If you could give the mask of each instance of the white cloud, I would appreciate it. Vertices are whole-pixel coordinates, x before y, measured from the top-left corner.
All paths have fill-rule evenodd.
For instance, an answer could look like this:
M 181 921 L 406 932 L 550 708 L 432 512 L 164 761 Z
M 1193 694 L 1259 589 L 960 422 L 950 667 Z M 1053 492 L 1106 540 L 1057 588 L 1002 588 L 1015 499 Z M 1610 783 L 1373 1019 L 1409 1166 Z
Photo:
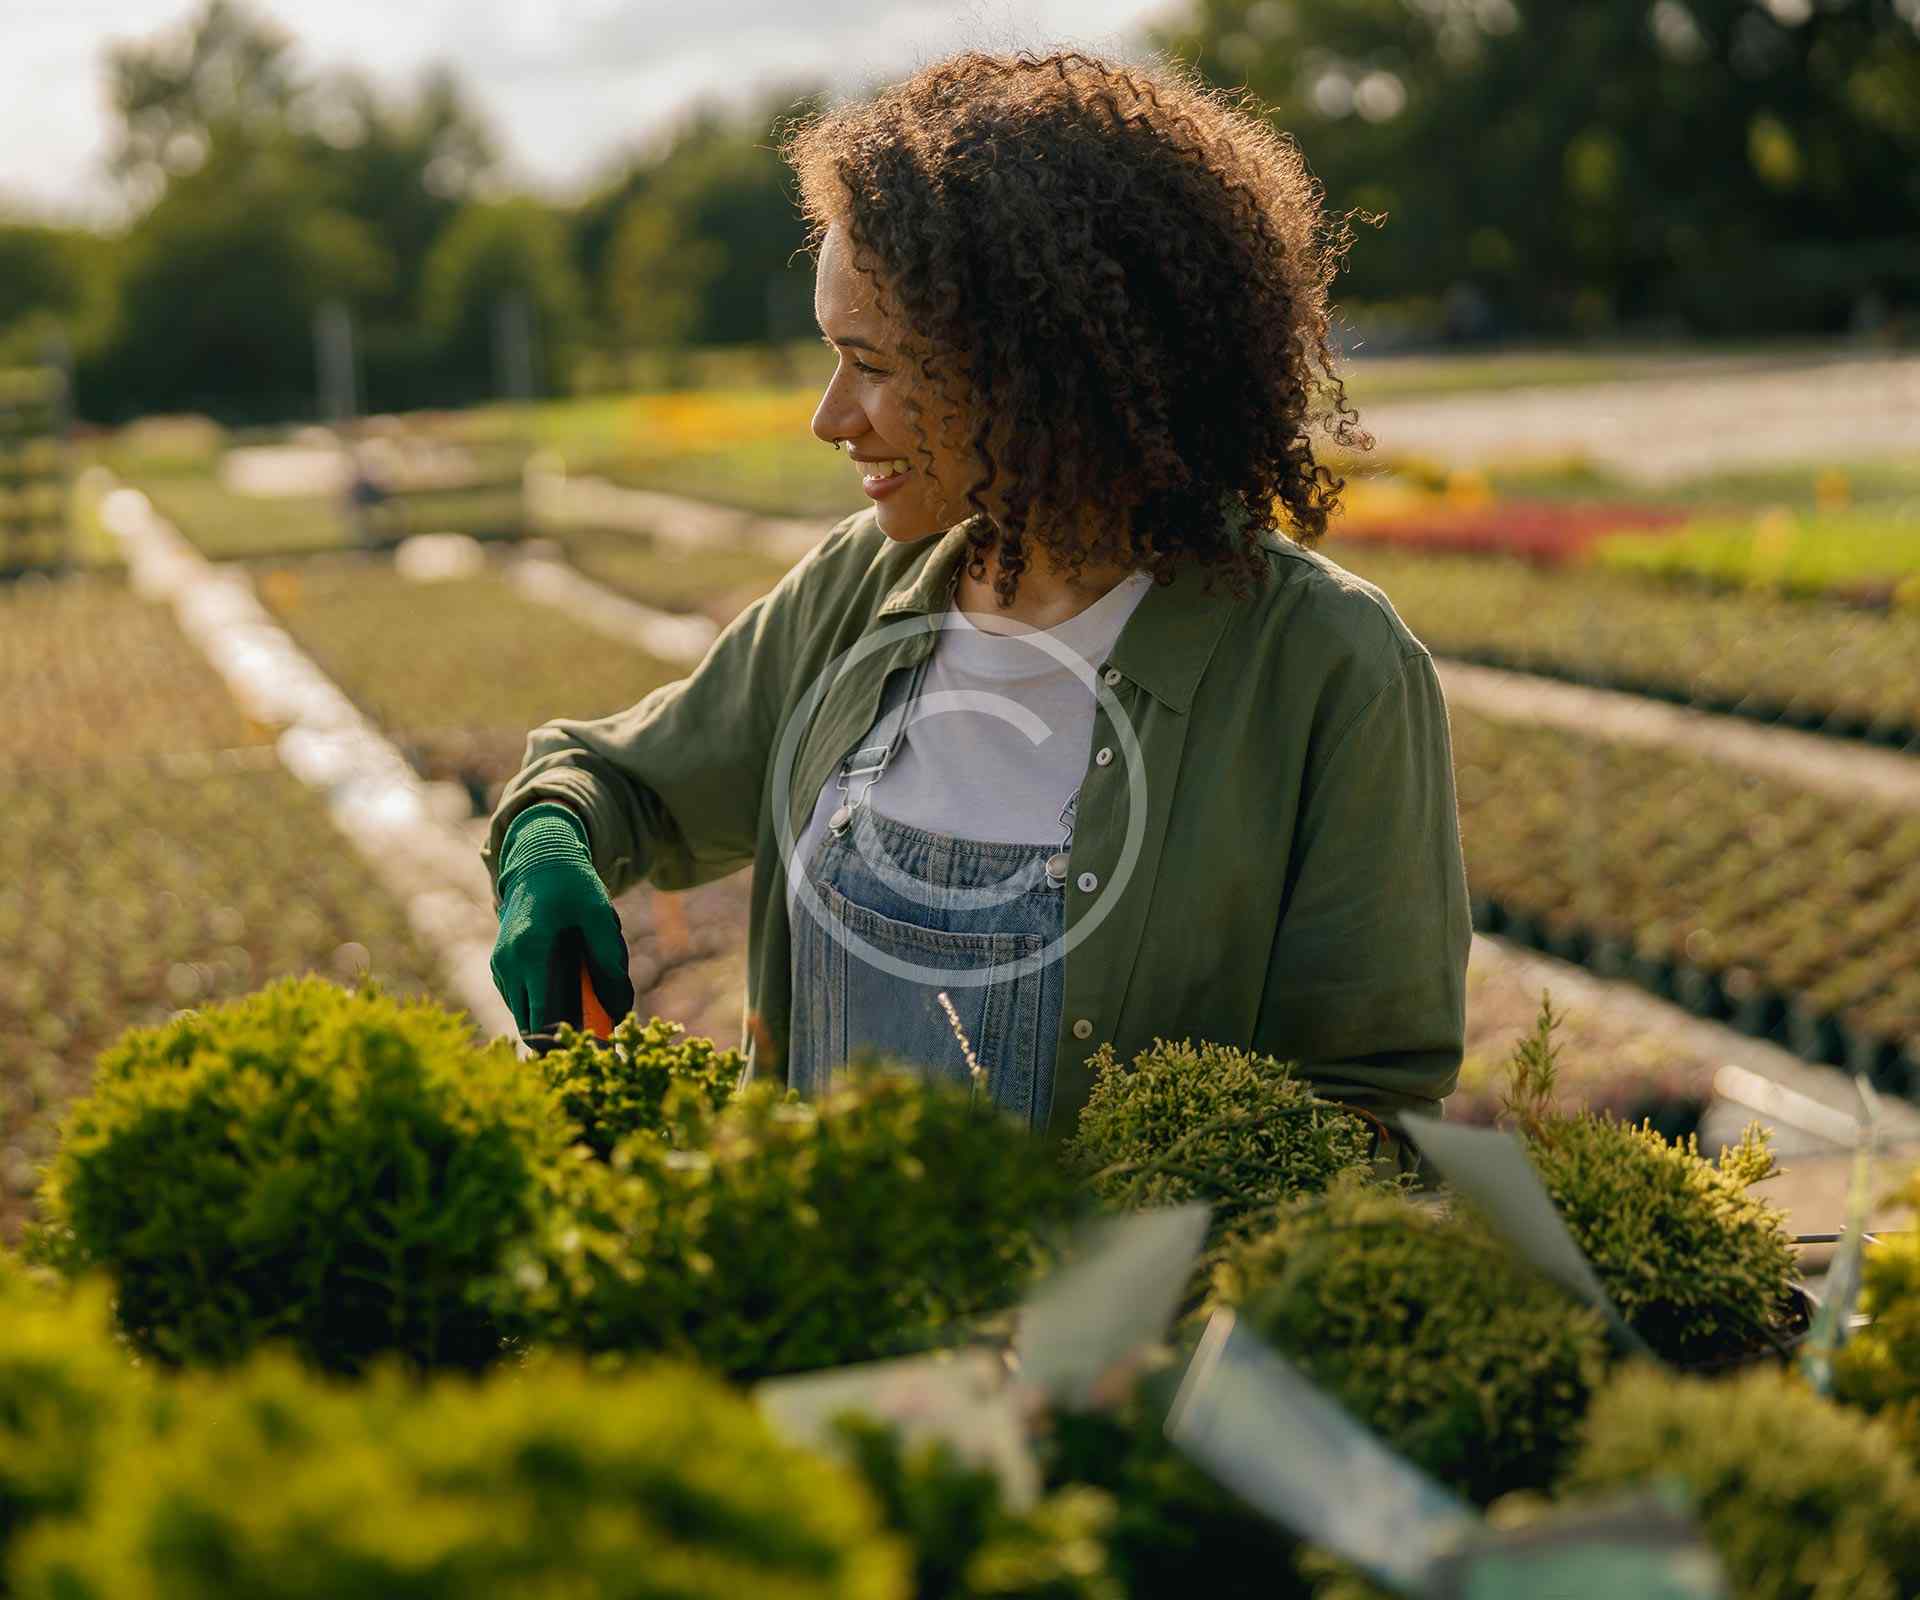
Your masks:
M 754 102 L 766 86 L 817 74 L 837 94 L 911 71 L 922 62 L 968 46 L 992 50 L 1069 45 L 1135 59 L 1135 24 L 1169 8 L 1159 0 L 982 0 L 957 10 L 949 0 L 911 0 L 878 9 L 868 0 L 719 0 L 706 6 L 636 0 L 333 0 L 315 7 L 289 0 L 251 0 L 293 35 L 301 64 L 315 72 L 353 64 L 392 92 L 409 88 L 430 61 L 449 61 L 493 124 L 514 175 L 560 196 L 576 192 L 624 148 L 643 147 L 668 129 L 694 99 L 709 95 L 730 106 Z M 198 0 L 0 0 L 0 207 L 11 203 L 104 222 L 113 204 L 102 166 L 111 132 L 103 54 L 110 39 L 148 37 L 195 14 Z

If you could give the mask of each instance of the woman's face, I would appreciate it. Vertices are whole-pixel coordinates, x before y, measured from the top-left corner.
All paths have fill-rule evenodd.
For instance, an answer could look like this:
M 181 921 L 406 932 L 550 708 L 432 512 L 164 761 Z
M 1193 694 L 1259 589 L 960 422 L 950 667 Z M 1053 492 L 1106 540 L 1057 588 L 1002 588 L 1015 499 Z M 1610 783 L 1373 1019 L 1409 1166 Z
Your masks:
M 922 425 L 938 430 L 952 404 L 911 378 L 898 352 L 896 331 L 882 320 L 868 280 L 853 267 L 851 243 L 842 224 L 833 223 L 824 236 L 818 261 L 814 311 L 824 335 L 839 353 L 839 364 L 813 417 L 812 432 L 827 442 L 846 439 L 854 456 L 908 460 L 907 472 L 875 502 L 879 529 L 898 542 L 912 542 L 944 531 L 973 514 L 960 492 L 974 473 L 971 451 L 949 422 L 945 438 L 926 438 L 912 423 L 904 400 L 911 391 L 923 406 Z M 930 482 L 920 451 L 923 445 L 932 451 L 940 485 Z M 885 471 L 884 465 L 848 463 L 847 470 L 856 475 Z

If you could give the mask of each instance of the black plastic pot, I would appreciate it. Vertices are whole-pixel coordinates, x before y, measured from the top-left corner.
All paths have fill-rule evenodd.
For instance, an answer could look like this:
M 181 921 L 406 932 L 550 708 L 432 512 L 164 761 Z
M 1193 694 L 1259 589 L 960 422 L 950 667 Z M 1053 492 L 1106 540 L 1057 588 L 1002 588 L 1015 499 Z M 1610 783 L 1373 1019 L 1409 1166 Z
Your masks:
M 1629 974 L 1640 986 L 1665 999 L 1675 999 L 1674 964 L 1664 956 L 1649 956 L 1635 953 L 1629 960 Z
M 1593 941 L 1588 956 L 1588 965 L 1598 976 L 1609 979 L 1618 979 L 1630 976 L 1633 956 L 1632 945 L 1627 941 L 1613 936 L 1598 936 Z
M 1576 964 L 1585 964 L 1592 948 L 1591 936 L 1577 925 L 1562 924 L 1548 929 L 1542 934 L 1547 952 L 1558 958 Z
M 1693 1014 L 1712 1020 L 1723 1020 L 1732 1012 L 1717 973 L 1689 963 L 1678 964 L 1675 974 L 1675 997 Z
M 1792 1049 L 1804 1059 L 1838 1065 L 1844 1060 L 1844 1039 L 1838 1020 L 1828 1013 L 1814 1010 L 1803 1001 L 1795 1000 L 1788 1005 L 1787 1026 L 1789 1043 Z
M 1681 1370 L 1699 1376 L 1715 1376 L 1754 1366 L 1773 1364 L 1787 1365 L 1797 1358 L 1800 1347 L 1809 1333 L 1818 1302 L 1806 1284 L 1797 1278 L 1790 1282 L 1791 1308 L 1785 1318 L 1770 1331 L 1771 1336 L 1756 1338 L 1748 1348 L 1706 1360 L 1678 1364 Z

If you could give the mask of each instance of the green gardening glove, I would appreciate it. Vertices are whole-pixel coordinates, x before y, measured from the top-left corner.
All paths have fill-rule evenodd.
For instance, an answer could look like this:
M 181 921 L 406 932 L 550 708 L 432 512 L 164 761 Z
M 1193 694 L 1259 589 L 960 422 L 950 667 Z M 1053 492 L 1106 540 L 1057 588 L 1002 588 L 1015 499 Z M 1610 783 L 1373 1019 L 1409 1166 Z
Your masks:
M 632 1012 L 636 998 L 628 970 L 628 951 L 619 918 L 592 863 L 584 822 L 569 808 L 557 802 L 540 802 L 514 818 L 504 838 L 498 882 L 502 898 L 498 935 L 490 963 L 493 979 L 523 1035 L 545 1032 L 563 1021 L 582 1027 L 579 964 L 584 959 L 594 990 L 615 1022 Z

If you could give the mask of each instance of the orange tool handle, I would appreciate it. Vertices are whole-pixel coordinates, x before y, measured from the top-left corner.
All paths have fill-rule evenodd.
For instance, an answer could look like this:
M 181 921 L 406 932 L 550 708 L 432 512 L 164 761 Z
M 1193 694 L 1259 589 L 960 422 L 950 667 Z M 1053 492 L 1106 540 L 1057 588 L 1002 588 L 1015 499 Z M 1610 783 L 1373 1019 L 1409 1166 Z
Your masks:
M 580 968 L 581 1002 L 581 1013 L 585 1030 L 603 1039 L 609 1038 L 613 1027 L 613 1020 L 601 1003 L 592 985 L 587 964 L 583 961 Z

